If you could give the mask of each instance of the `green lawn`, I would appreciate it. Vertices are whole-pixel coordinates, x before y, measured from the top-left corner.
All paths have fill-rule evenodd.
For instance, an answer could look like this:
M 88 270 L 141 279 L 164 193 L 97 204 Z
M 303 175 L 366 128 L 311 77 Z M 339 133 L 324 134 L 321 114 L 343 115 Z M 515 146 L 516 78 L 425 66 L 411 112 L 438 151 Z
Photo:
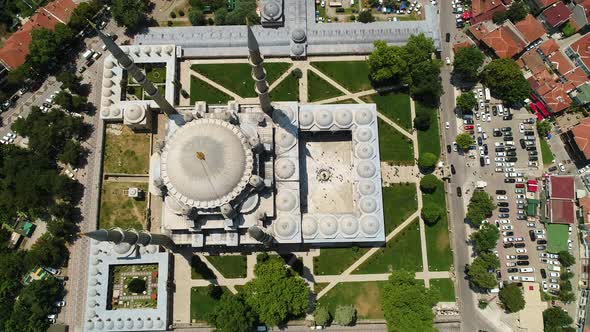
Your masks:
M 308 100 L 311 102 L 327 99 L 343 95 L 343 93 L 335 87 L 321 78 L 310 70 L 307 71 L 308 77 Z
M 218 300 L 213 298 L 209 296 L 207 287 L 191 287 L 191 294 L 190 313 L 191 321 L 200 322 L 206 322 L 207 317 L 213 310 Z M 222 286 L 223 292 L 228 292 L 227 288 L 223 287 Z
M 146 75 L 148 80 L 153 83 L 165 83 L 166 79 L 166 69 L 165 67 L 155 66 L 152 65 L 146 69 Z
M 438 156 L 440 155 L 440 143 L 438 121 L 438 117 L 437 110 L 433 108 L 424 105 L 417 101 L 415 104 L 417 114 L 421 110 L 428 111 L 431 115 L 431 123 L 429 129 L 425 131 L 418 131 L 418 136 L 419 150 L 420 154 L 427 152 L 433 153 Z
M 327 61 L 325 62 L 312 62 L 311 65 L 318 69 L 345 88 L 351 92 L 358 92 L 368 90 L 372 88 L 371 82 L 369 76 L 369 67 L 367 61 Z
M 394 91 L 366 96 L 361 99 L 368 103 L 375 103 L 379 112 L 387 117 L 391 120 L 399 125 L 406 130 L 411 131 L 413 126 L 411 115 L 410 102 L 410 98 L 407 91 L 401 91 Z
M 390 186 L 382 188 L 385 224 L 386 235 L 392 231 L 400 224 L 404 221 L 413 213 L 417 210 L 417 205 L 416 186 L 413 184 L 394 184 Z
M 106 133 L 105 137 L 103 161 L 103 173 L 110 173 L 139 174 L 147 174 L 149 169 L 150 147 L 150 138 L 148 133 L 137 133 L 126 126 L 116 127 L 109 124 L 106 128 Z
M 322 297 L 318 301 L 318 305 L 327 307 L 333 317 L 337 306 L 342 305 L 354 305 L 357 310 L 357 317 L 360 319 L 383 319 L 383 313 L 380 302 L 380 291 L 387 281 L 374 281 L 372 282 L 355 282 L 339 283 Z
M 270 97 L 272 101 L 299 101 L 299 79 L 295 78 L 294 76 L 290 74 L 274 88 L 270 92 Z
M 114 227 L 120 227 L 124 229 L 134 229 L 141 230 L 145 229 L 145 225 L 147 205 L 147 197 L 140 200 L 127 197 L 127 190 L 131 187 L 137 187 L 147 194 L 148 188 L 147 183 L 115 182 L 105 181 L 102 183 L 100 213 L 99 216 L 99 228 L 106 229 Z
M 413 147 L 411 139 L 405 136 L 382 120 L 378 118 L 379 141 L 380 159 L 383 161 L 391 162 L 395 164 L 408 165 L 414 165 Z
M 567 251 L 568 249 L 567 241 L 569 236 L 568 235 L 568 224 L 547 224 L 547 252 L 553 253 L 557 253 L 561 251 Z
M 226 278 L 246 278 L 247 261 L 247 257 L 240 255 L 225 255 L 223 256 L 207 256 L 206 259 Z
M 369 250 L 367 248 L 351 247 L 347 248 L 324 248 L 320 249 L 320 255 L 314 258 L 314 273 L 317 275 L 333 275 L 340 274 Z
M 436 288 L 439 292 L 439 301 L 444 302 L 455 302 L 455 294 L 454 285 L 453 281 L 449 278 L 443 279 L 431 279 L 430 282 L 431 288 Z
M 257 96 L 254 88 L 255 84 L 251 75 L 252 67 L 247 63 L 229 63 L 227 64 L 195 64 L 191 66 L 191 69 L 218 83 L 233 92 L 244 98 Z M 288 63 L 265 63 L 264 65 L 267 75 L 267 82 L 270 85 L 286 71 L 291 65 Z
M 551 165 L 554 159 L 554 156 L 546 139 L 542 137 L 540 137 L 540 144 L 542 156 L 542 160 L 545 167 Z
M 452 253 L 450 247 L 450 242 L 448 230 L 448 217 L 446 213 L 445 195 L 443 182 L 439 180 L 436 191 L 430 194 L 422 193 L 423 202 L 438 205 L 445 212 L 441 218 L 436 224 L 432 225 L 425 223 L 426 242 L 427 248 L 429 266 L 429 270 L 434 271 L 448 271 L 453 261 Z
M 355 100 L 351 99 L 345 99 L 343 100 L 330 103 L 332 104 L 358 104 Z
M 190 94 L 190 102 L 192 106 L 197 101 L 204 101 L 209 104 L 225 104 L 232 99 L 230 96 L 194 76 L 191 75 Z
M 386 247 L 380 249 L 358 268 L 354 272 L 355 274 L 380 273 L 388 273 L 394 270 L 404 269 L 410 271 L 422 271 L 422 265 L 421 246 L 420 233 L 418 219 L 416 219 L 394 238 L 387 242 Z

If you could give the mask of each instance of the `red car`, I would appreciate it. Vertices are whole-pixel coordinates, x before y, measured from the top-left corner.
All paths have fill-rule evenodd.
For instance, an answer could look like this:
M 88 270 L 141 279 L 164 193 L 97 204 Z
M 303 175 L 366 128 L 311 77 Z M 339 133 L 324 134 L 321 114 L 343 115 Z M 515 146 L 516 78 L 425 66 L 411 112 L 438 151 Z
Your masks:
M 514 186 L 516 186 L 516 188 L 523 188 L 526 186 L 522 183 L 518 183 Z
M 474 125 L 465 125 L 464 128 L 464 130 L 472 130 L 474 129 Z

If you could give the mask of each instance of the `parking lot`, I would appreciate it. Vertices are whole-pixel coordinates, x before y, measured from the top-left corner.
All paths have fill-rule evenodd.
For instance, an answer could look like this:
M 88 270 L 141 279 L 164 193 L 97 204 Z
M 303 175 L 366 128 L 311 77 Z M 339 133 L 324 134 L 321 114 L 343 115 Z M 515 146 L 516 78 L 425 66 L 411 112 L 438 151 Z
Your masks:
M 501 233 L 495 253 L 499 257 L 501 264 L 498 274 L 498 281 L 535 281 L 541 283 L 543 290 L 558 292 L 560 267 L 557 254 L 547 254 L 546 249 L 547 236 L 544 225 L 540 222 L 538 216 L 527 217 L 526 210 L 529 199 L 538 199 L 539 192 L 527 190 L 529 180 L 539 179 L 543 174 L 543 169 L 539 139 L 535 125 L 535 117 L 524 110 L 510 110 L 489 96 L 484 87 L 478 86 L 474 90 L 477 100 L 477 106 L 473 113 L 463 114 L 456 124 L 460 131 L 471 133 L 475 143 L 464 155 L 465 161 L 473 171 L 473 181 L 484 181 L 486 185 L 480 185 L 494 200 L 497 205 L 492 216 L 486 221 L 497 225 Z M 542 182 L 538 180 L 538 188 L 541 189 Z

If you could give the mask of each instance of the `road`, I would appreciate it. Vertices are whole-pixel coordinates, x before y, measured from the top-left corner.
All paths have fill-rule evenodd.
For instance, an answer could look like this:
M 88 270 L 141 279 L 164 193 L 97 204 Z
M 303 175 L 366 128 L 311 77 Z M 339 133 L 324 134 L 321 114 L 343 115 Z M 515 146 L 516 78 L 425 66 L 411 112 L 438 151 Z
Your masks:
M 465 187 L 467 172 L 472 172 L 466 165 L 464 157 L 456 153 L 447 154 L 446 145 L 452 143 L 457 134 L 456 117 L 454 112 L 455 102 L 455 88 L 451 83 L 451 75 L 452 67 L 445 64 L 441 71 L 441 77 L 444 91 L 440 101 L 440 118 L 443 123 L 447 121 L 451 123 L 450 128 L 444 131 L 442 142 L 443 146 L 443 159 L 448 164 L 453 164 L 456 170 L 456 174 L 452 176 L 451 182 L 447 184 L 447 197 L 449 212 L 449 217 L 452 222 L 452 234 L 455 274 L 457 278 L 457 286 L 456 291 L 457 301 L 463 318 L 461 331 L 495 331 L 499 329 L 485 318 L 477 307 L 477 302 L 475 294 L 469 287 L 469 282 L 465 278 L 464 265 L 470 263 L 471 251 L 466 242 L 468 237 L 467 226 L 463 221 L 465 217 L 465 208 L 463 198 L 456 195 L 456 186 Z M 456 35 L 455 19 L 450 2 L 440 2 L 439 6 L 440 18 L 441 48 L 441 59 L 448 57 L 452 60 L 452 41 Z M 446 33 L 451 33 L 451 43 L 447 43 L 445 37 Z M 464 194 L 466 189 L 462 189 Z

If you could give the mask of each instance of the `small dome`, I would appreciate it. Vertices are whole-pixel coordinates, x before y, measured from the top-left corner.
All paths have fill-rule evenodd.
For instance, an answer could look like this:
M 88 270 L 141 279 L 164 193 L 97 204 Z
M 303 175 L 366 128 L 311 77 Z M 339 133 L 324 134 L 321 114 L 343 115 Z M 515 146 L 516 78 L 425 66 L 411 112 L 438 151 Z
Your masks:
M 376 211 L 377 209 L 377 203 L 375 199 L 370 197 L 366 197 L 361 199 L 359 204 L 360 208 L 361 211 L 365 213 L 372 213 Z
M 103 87 L 106 88 L 111 88 L 113 86 L 113 82 L 109 79 L 104 79 L 103 82 Z
M 89 330 L 93 330 L 95 326 L 94 322 L 92 320 L 88 320 L 85 325 L 87 326 L 85 327 Z
M 273 117 L 277 122 L 282 121 L 291 122 L 294 118 L 294 112 L 289 108 L 279 108 L 281 109 L 276 109 L 273 113 Z
M 302 224 L 302 231 L 304 236 L 307 237 L 312 237 L 317 233 L 318 229 L 318 224 L 314 217 L 307 215 L 303 217 Z
M 142 321 L 141 317 L 138 317 L 135 323 L 135 327 L 141 329 L 143 328 L 144 324 L 143 319 Z
M 370 128 L 364 127 L 363 127 L 356 130 L 356 139 L 361 142 L 366 142 L 370 141 L 373 137 L 373 132 Z
M 106 107 L 105 107 L 103 108 L 102 108 L 101 112 L 101 116 L 107 118 L 105 117 L 110 117 L 111 113 L 111 112 L 110 108 Z
M 153 321 L 152 319 L 148 317 L 146 320 L 145 327 L 148 328 L 152 328 L 153 326 Z
M 101 330 L 105 329 L 104 328 L 104 323 L 100 318 L 96 321 L 95 325 L 96 329 Z
M 132 246 L 128 243 L 123 242 L 114 246 L 114 250 L 116 254 L 122 255 L 127 253 L 131 250 Z
M 98 294 L 97 289 L 96 291 L 96 287 L 95 289 L 94 287 L 90 289 L 89 293 L 91 297 L 97 296 Z
M 361 228 L 364 233 L 368 236 L 373 236 L 377 234 L 379 232 L 380 228 L 379 221 L 376 217 L 371 215 L 368 215 L 361 218 Z
M 114 323 L 111 319 L 107 319 L 106 322 L 106 326 L 107 330 L 112 330 L 114 327 Z
M 301 43 L 305 41 L 306 37 L 306 34 L 304 30 L 300 28 L 297 28 L 293 30 L 291 34 L 292 40 L 297 43 Z
M 314 116 L 312 112 L 308 110 L 304 110 L 306 111 L 300 111 L 299 114 L 299 123 L 301 127 L 308 127 L 312 125 L 314 120 Z
M 374 150 L 372 146 L 368 144 L 364 143 L 360 143 L 362 144 L 358 144 L 355 150 L 355 153 L 358 158 L 364 159 L 368 159 L 373 157 L 374 155 Z
M 263 14 L 269 18 L 271 19 L 275 19 L 279 17 L 281 13 L 281 9 L 279 5 L 275 2 L 273 1 L 265 4 L 263 8 Z
M 130 318 L 128 318 L 125 323 L 125 327 L 128 329 L 132 329 L 134 327 L 134 323 L 132 319 Z
M 164 325 L 164 321 L 160 319 L 162 318 L 158 317 L 157 318 L 155 322 L 156 327 L 159 328 L 163 327 Z
M 121 112 L 120 108 L 116 107 L 114 107 L 113 109 L 112 107 L 111 113 L 113 117 L 119 117 L 121 113 Z
M 285 158 L 278 158 L 275 164 L 275 173 L 279 179 L 288 179 L 292 177 L 294 175 L 295 171 L 295 165 L 292 160 Z
M 110 99 L 104 99 L 101 104 L 103 105 L 101 106 L 107 107 L 111 105 L 112 103 Z
M 101 260 L 100 259 L 95 257 L 95 258 L 92 259 L 91 264 L 95 266 L 99 264 L 100 264 Z
M 368 110 L 362 110 L 356 112 L 355 117 L 357 124 L 362 125 L 366 125 L 372 122 L 373 118 L 373 113 Z
M 280 147 L 287 149 L 293 146 L 296 142 L 296 137 L 292 134 L 288 132 L 285 130 L 281 130 L 277 135 L 277 142 Z
M 349 235 L 349 236 L 353 235 L 357 233 L 359 228 L 359 222 L 355 217 L 351 216 L 346 216 L 341 219 L 340 226 L 340 228 L 345 235 Z
M 361 177 L 366 178 L 370 178 L 374 176 L 376 172 L 376 168 L 374 164 L 373 163 L 369 161 L 363 160 L 358 164 L 357 168 L 357 172 Z
M 96 313 L 95 310 L 91 309 L 90 308 L 87 312 L 87 317 L 89 317 L 89 319 L 96 317 Z
M 129 47 L 125 47 L 123 48 L 122 48 L 124 53 L 126 54 L 130 54 L 130 49 Z
M 104 88 L 102 92 L 102 96 L 106 97 L 110 97 L 112 94 L 112 90 L 107 88 Z
M 302 56 L 304 53 L 305 52 L 305 48 L 303 44 L 294 44 L 293 46 L 292 44 L 291 50 L 292 54 L 296 56 Z
M 95 267 L 92 267 L 90 271 L 91 276 L 97 276 L 99 274 L 99 270 Z
M 110 70 L 105 70 L 103 74 L 103 77 L 106 78 L 112 78 L 113 76 L 113 72 Z
M 88 301 L 88 306 L 89 308 L 93 308 L 97 306 L 98 306 L 98 302 L 92 299 Z M 89 310 L 89 314 L 90 316 L 94 316 L 95 315 L 94 310 Z M 90 313 L 94 313 L 94 315 L 90 315 Z
M 105 65 L 104 67 L 108 69 L 110 69 L 114 68 L 114 63 L 113 61 L 109 59 L 110 60 L 105 61 Z
M 140 122 L 145 117 L 145 113 L 143 108 L 138 105 L 132 105 L 132 106 L 125 110 L 125 119 L 131 122 Z
M 156 46 L 155 48 L 154 46 L 154 52 L 159 55 L 161 53 L 162 49 L 160 46 Z
M 169 54 L 171 54 L 173 51 L 173 47 L 170 45 L 169 45 L 165 47 L 165 52 Z
M 338 222 L 336 218 L 328 215 L 321 218 L 319 224 L 320 232 L 326 237 L 333 237 L 338 231 Z
M 282 238 L 288 239 L 293 237 L 297 232 L 297 221 L 293 217 L 288 215 L 286 216 L 283 215 L 277 219 L 274 224 L 274 230 L 277 235 Z
M 115 324 L 116 324 L 116 328 L 119 329 L 123 329 L 124 325 L 124 323 L 121 318 L 118 318 Z
M 297 203 L 297 199 L 294 194 L 290 191 L 280 191 L 276 196 L 276 205 L 278 210 L 283 211 L 291 211 L 295 208 Z
M 359 182 L 359 192 L 364 195 L 372 195 L 375 191 L 375 185 L 373 181 L 365 180 L 363 180 Z
M 98 255 L 101 251 L 100 249 L 96 247 L 92 247 L 91 254 L 94 255 Z
M 96 286 L 98 284 L 98 280 L 95 278 L 91 278 L 89 281 L 89 285 L 92 286 Z M 91 303 L 90 301 L 89 303 Z
M 337 111 L 336 114 L 335 120 L 338 126 L 345 128 L 349 127 L 352 123 L 353 119 L 351 111 L 349 110 L 342 109 Z
M 147 46 L 143 48 L 144 53 L 148 55 L 152 52 L 152 50 L 150 46 Z
M 326 128 L 331 126 L 333 122 L 333 119 L 332 112 L 328 110 L 321 110 L 316 113 L 315 120 L 316 118 L 316 123 L 321 127 Z
M 134 54 L 139 55 L 140 51 L 141 51 L 139 46 L 134 46 L 133 49 L 133 53 L 136 53 Z

